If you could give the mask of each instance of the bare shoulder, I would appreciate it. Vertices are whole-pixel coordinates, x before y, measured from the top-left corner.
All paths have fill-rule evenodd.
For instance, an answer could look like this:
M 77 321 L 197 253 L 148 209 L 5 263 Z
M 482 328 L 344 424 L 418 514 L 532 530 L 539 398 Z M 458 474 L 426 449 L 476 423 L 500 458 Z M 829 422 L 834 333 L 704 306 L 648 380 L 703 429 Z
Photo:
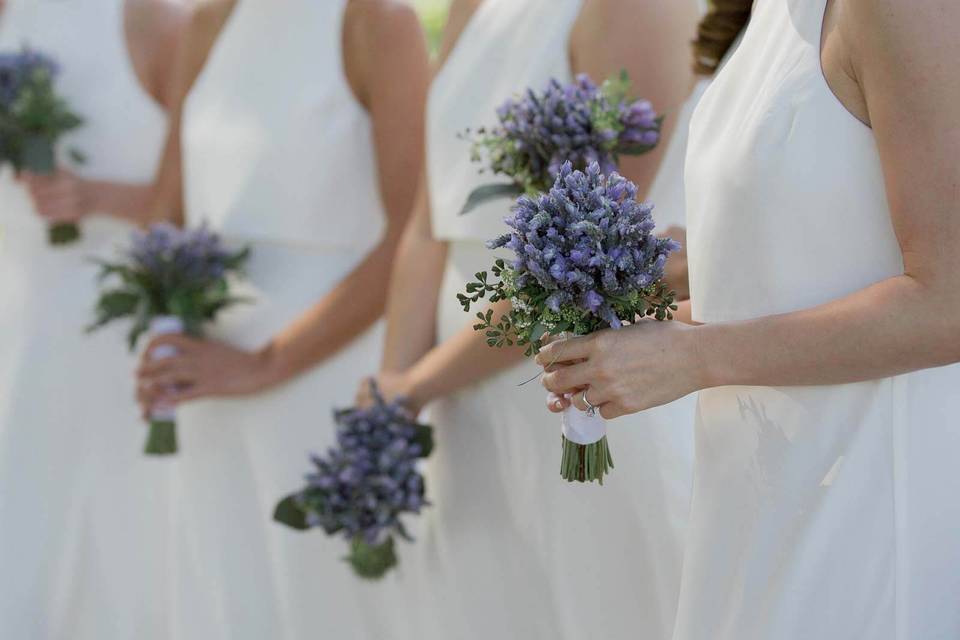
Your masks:
M 418 17 L 414 9 L 406 3 L 395 0 L 348 0 L 344 21 L 345 40 L 348 44 L 352 41 L 389 47 L 403 44 L 411 38 L 420 38 L 422 34 Z
M 595 33 L 615 31 L 632 31 L 636 37 L 644 37 L 650 34 L 680 30 L 685 33 L 692 39 L 699 16 L 695 0 L 592 0 L 584 3 L 574 30 L 574 37 L 590 37 Z
M 124 27 L 132 63 L 142 85 L 157 101 L 169 107 L 169 88 L 174 66 L 172 53 L 178 50 L 189 22 L 189 11 L 183 3 L 176 0 L 127 0 L 124 6 Z
M 906 55 L 903 65 L 923 64 L 927 61 L 939 60 L 944 64 L 957 62 L 960 40 L 957 36 L 957 30 L 960 25 L 960 4 L 954 0 L 842 0 L 841 21 L 840 27 L 849 39 L 859 64 L 871 64 L 877 53 L 881 55 L 883 60 Z
M 180 0 L 127 0 L 127 21 L 130 27 L 141 31 L 147 36 L 155 38 L 158 43 L 167 43 L 172 39 L 178 38 L 182 34 L 189 23 L 190 11 L 187 5 Z
M 187 32 L 189 40 L 193 42 L 201 42 L 205 40 L 215 40 L 217 36 L 229 17 L 238 0 L 199 0 L 194 3 L 190 13 L 189 23 Z
M 638 64 L 653 64 L 664 58 L 680 61 L 689 67 L 689 44 L 695 37 L 699 14 L 695 0 L 591 0 L 584 3 L 570 37 L 571 58 L 575 66 L 589 67 L 605 59 L 608 64 L 630 60 Z M 674 72 L 680 73 L 678 64 Z
M 414 66 L 426 65 L 425 39 L 418 16 L 408 4 L 395 0 L 348 0 L 343 26 L 344 67 L 349 83 L 359 101 L 369 108 L 370 101 L 370 89 L 377 81 L 378 74 L 385 73 L 389 75 L 402 74 Z

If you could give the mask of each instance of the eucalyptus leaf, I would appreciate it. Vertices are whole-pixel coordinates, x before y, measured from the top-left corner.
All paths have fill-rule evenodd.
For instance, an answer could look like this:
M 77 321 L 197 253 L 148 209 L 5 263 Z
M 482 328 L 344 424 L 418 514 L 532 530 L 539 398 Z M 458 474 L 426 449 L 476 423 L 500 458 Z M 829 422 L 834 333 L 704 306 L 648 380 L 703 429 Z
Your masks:
M 464 215 L 472 211 L 478 207 L 490 201 L 508 198 L 516 198 L 524 193 L 523 188 L 518 185 L 513 183 L 507 184 L 491 184 L 478 187 L 471 192 L 459 215 Z
M 308 530 L 310 527 L 306 519 L 306 515 L 297 502 L 296 493 L 285 498 L 278 503 L 275 509 L 273 516 L 274 520 L 296 530 Z

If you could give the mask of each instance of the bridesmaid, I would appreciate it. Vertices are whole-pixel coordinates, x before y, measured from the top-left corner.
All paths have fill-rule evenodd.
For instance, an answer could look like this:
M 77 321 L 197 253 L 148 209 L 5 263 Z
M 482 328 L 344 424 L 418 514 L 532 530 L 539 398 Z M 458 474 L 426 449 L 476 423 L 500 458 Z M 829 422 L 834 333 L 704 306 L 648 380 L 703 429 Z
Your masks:
M 422 161 L 423 105 L 429 73 L 424 38 L 414 12 L 401 3 L 384 0 L 285 0 L 216 0 L 198 7 L 188 36 L 182 70 L 184 87 L 192 85 L 179 114 L 182 133 L 171 138 L 160 206 L 170 212 L 182 210 L 187 225 L 207 223 L 229 241 L 253 245 L 244 294 L 253 301 L 222 316 L 205 341 L 172 337 L 151 342 L 139 373 L 139 392 L 145 411 L 158 397 L 158 390 L 177 383 L 183 390 L 164 399 L 182 404 L 178 419 L 182 442 L 176 470 L 175 637 L 217 639 L 307 638 L 317 634 L 353 639 L 390 637 L 377 627 L 392 584 L 365 586 L 341 560 L 343 545 L 317 532 L 298 534 L 271 522 L 272 508 L 283 495 L 302 486 L 308 451 L 323 451 L 333 438 L 331 411 L 351 403 L 353 382 L 379 358 L 380 330 L 374 326 L 385 305 L 390 266 L 417 184 Z M 182 355 L 151 363 L 148 352 L 164 344 L 176 345 Z
M 522 352 L 489 349 L 455 299 L 469 278 L 492 261 L 482 242 L 501 234 L 509 202 L 492 203 L 462 218 L 458 213 L 469 192 L 484 181 L 458 132 L 489 123 L 498 105 L 513 93 L 545 85 L 552 76 L 566 82 L 581 71 L 601 80 L 627 67 L 637 92 L 668 113 L 676 113 L 694 83 L 686 47 L 698 19 L 697 3 L 669 1 L 495 0 L 454 0 L 439 70 L 429 93 L 427 176 L 398 257 L 390 298 L 386 350 L 378 381 L 388 396 L 405 396 L 415 410 L 427 405 L 439 444 L 427 468 L 432 507 L 424 517 L 424 533 L 409 552 L 409 571 L 416 571 L 421 604 L 409 608 L 421 617 L 411 626 L 421 638 L 545 637 L 665 638 L 672 627 L 680 572 L 682 527 L 688 506 L 692 447 L 689 434 L 674 425 L 693 421 L 692 405 L 671 407 L 623 434 L 614 426 L 614 447 L 623 444 L 623 465 L 604 487 L 567 485 L 559 478 L 559 420 L 543 416 L 541 394 L 532 386 L 517 386 L 531 375 L 532 363 L 521 367 Z M 624 171 L 647 190 L 656 175 L 666 144 L 657 153 L 624 162 Z M 682 221 L 683 211 L 664 211 L 661 221 Z M 367 402 L 365 383 L 360 390 L 360 402 Z M 667 137 L 677 123 L 670 117 Z M 675 275 L 685 266 L 672 264 Z M 629 444 L 621 436 L 640 440 Z
M 960 440 L 960 276 L 957 153 L 960 87 L 953 63 L 960 58 L 960 5 L 949 1 L 757 0 L 742 45 L 704 98 L 694 118 L 688 162 L 692 316 L 702 327 L 652 323 L 552 345 L 541 358 L 584 358 L 586 362 L 549 373 L 544 382 L 555 392 L 584 389 L 607 416 L 640 411 L 700 388 L 696 481 L 676 640 L 960 638 L 960 547 L 957 543 Z M 676 368 L 667 376 L 645 372 L 641 365 L 661 353 L 674 353 Z
M 9 169 L 0 173 L 0 300 L 0 611 L 0 637 L 42 639 L 168 638 L 163 626 L 167 474 L 140 454 L 143 436 L 133 401 L 129 372 L 132 366 L 121 329 L 84 337 L 82 328 L 91 321 L 97 271 L 88 258 L 109 255 L 137 223 L 142 223 L 166 129 L 166 111 L 172 103 L 170 51 L 176 49 L 187 17 L 179 2 L 163 0 L 74 0 L 70 2 L 0 1 L 0 50 L 19 50 L 24 43 L 55 58 L 62 68 L 57 87 L 86 122 L 66 141 L 87 154 L 89 162 L 75 170 L 64 169 L 52 176 L 13 176 Z M 78 221 L 84 232 L 75 245 L 52 248 L 47 243 L 47 224 L 60 220 Z

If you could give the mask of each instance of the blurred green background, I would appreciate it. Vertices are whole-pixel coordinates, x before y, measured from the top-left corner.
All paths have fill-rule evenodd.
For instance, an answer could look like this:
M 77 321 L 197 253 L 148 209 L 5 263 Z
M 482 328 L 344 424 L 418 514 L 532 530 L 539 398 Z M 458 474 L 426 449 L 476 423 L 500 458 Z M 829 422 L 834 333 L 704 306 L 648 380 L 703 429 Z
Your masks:
M 414 4 L 421 17 L 428 39 L 432 53 L 435 55 L 439 48 L 442 30 L 446 20 L 447 12 L 450 0 L 414 0 Z

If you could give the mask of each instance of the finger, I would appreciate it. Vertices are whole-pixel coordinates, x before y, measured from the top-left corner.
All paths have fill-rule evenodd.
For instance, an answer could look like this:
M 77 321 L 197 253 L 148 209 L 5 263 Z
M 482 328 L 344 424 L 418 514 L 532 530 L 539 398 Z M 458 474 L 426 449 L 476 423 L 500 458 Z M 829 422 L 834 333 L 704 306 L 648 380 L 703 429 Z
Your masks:
M 574 407 L 582 411 L 588 411 L 591 404 L 595 410 L 612 400 L 608 396 L 595 387 L 588 387 L 590 388 L 580 390 L 578 393 L 573 394 L 570 400 Z
M 365 408 L 370 401 L 370 385 L 373 378 L 367 377 L 362 380 L 357 390 L 355 398 L 356 406 L 359 408 Z
M 194 358 L 179 354 L 165 358 L 155 359 L 144 358 L 141 362 L 136 372 L 137 378 L 144 381 L 149 380 L 157 376 L 167 374 L 173 371 L 182 371 L 194 368 Z
M 77 222 L 80 218 L 75 203 L 71 201 L 62 201 L 64 202 L 44 203 L 38 205 L 38 213 L 45 219 L 54 221 Z
M 607 420 L 611 420 L 631 413 L 622 406 L 614 402 L 610 402 L 599 407 L 599 412 L 602 417 Z
M 160 389 L 156 387 L 150 386 L 138 385 L 136 395 L 136 401 L 141 410 L 141 417 L 148 420 L 154 407 L 161 398 Z
M 590 366 L 586 363 L 580 363 L 569 366 L 544 374 L 541 379 L 543 385 L 547 390 L 559 395 L 573 393 L 585 387 L 589 386 L 590 381 L 589 372 Z
M 555 341 L 543 347 L 536 357 L 536 362 L 541 366 L 548 366 L 552 364 L 565 363 L 587 359 L 590 353 L 592 342 L 591 338 L 586 336 L 563 339 Z
M 546 399 L 546 403 L 548 410 L 554 413 L 560 413 L 570 406 L 570 402 L 567 398 L 549 392 Z
M 138 384 L 136 388 L 135 398 L 138 405 L 146 411 L 156 400 L 158 395 L 155 387 L 151 385 Z
M 174 370 L 144 378 L 144 385 L 151 386 L 157 389 L 162 398 L 166 399 L 172 394 L 174 389 L 181 386 L 197 384 L 200 380 L 198 373 L 193 370 L 184 368 Z
M 555 363 L 548 366 L 544 368 L 544 373 L 547 373 L 561 370 L 569 367 L 587 361 L 581 360 L 577 361 L 572 361 L 568 363 Z
M 146 385 L 159 385 L 184 382 L 195 382 L 201 375 L 196 361 L 192 359 L 179 356 L 173 358 L 147 363 L 136 373 L 139 383 Z
M 212 388 L 202 384 L 195 384 L 178 388 L 168 393 L 164 397 L 164 401 L 169 402 L 176 405 L 193 400 L 211 396 L 214 395 Z
M 589 389 L 585 389 L 571 395 L 569 399 L 570 403 L 577 409 L 583 412 L 587 412 L 590 408 L 584 399 L 584 393 Z M 596 403 L 590 400 L 594 407 L 598 406 Z
M 33 195 L 42 195 L 49 198 L 62 197 L 73 195 L 74 191 L 73 185 L 69 182 L 41 176 L 31 177 L 25 181 Z

